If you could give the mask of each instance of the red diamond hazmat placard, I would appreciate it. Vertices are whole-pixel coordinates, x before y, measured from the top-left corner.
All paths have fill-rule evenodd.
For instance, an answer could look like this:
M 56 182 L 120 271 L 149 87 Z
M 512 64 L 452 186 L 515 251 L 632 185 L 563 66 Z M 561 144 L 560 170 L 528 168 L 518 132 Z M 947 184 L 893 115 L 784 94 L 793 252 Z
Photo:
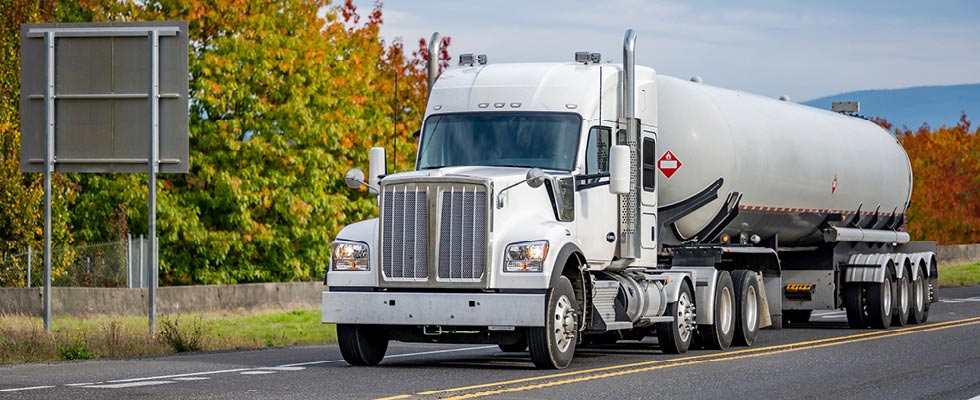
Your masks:
M 668 151 L 662 155 L 657 162 L 657 166 L 661 173 L 668 179 L 682 166 L 682 164 L 671 151 Z

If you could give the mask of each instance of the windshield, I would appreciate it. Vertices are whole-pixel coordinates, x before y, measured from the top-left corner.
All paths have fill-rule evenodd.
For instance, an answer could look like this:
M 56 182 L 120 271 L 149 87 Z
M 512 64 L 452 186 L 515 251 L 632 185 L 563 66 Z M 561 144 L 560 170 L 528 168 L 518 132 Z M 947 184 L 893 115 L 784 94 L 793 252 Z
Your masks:
M 576 114 L 565 113 L 512 112 L 485 112 L 432 115 L 426 120 L 419 151 L 419 170 L 452 166 L 490 166 L 535 167 L 543 169 L 571 171 L 574 167 L 582 118 Z

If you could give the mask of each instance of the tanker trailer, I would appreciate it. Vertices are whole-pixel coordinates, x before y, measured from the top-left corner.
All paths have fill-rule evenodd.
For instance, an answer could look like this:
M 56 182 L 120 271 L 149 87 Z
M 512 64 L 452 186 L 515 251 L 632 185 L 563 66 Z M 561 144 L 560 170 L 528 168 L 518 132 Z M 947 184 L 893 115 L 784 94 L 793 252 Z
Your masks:
M 429 64 L 429 93 L 414 172 L 387 173 L 384 148 L 371 148 L 368 174 L 352 168 L 344 179 L 353 189 L 365 186 L 378 197 L 379 217 L 346 225 L 335 239 L 323 295 L 323 323 L 336 323 L 342 355 L 353 366 L 381 363 L 389 341 L 497 344 L 503 352 L 527 352 L 540 368 L 565 368 L 579 346 L 655 337 L 664 353 L 683 353 L 693 346 L 718 349 L 752 345 L 764 326 L 801 322 L 812 309 L 846 309 L 851 326 L 861 327 L 924 322 L 935 295 L 935 243 L 911 241 L 902 228 L 910 194 L 911 174 L 907 156 L 889 132 L 858 118 L 664 76 L 634 64 L 635 33 L 626 32 L 622 64 L 601 63 L 601 54 L 580 50 L 566 63 L 488 64 L 486 56 L 461 54 L 458 65 L 437 76 L 435 62 Z

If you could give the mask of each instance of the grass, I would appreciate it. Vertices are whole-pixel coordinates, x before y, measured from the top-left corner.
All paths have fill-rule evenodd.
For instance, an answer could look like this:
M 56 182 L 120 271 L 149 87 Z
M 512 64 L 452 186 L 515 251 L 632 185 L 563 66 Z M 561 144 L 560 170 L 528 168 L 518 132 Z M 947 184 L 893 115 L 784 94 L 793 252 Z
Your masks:
M 0 315 L 0 364 L 11 363 L 171 354 L 178 352 L 260 348 L 276 346 L 329 343 L 336 342 L 335 326 L 321 324 L 319 309 L 301 309 L 290 311 L 266 312 L 248 314 L 234 313 L 200 313 L 158 318 L 158 331 L 156 335 L 147 335 L 147 318 L 123 316 L 59 317 L 52 320 L 52 335 L 45 335 L 41 318 L 12 315 Z
M 969 264 L 950 266 L 941 266 L 938 271 L 939 283 L 941 287 L 964 286 L 980 285 L 980 263 Z

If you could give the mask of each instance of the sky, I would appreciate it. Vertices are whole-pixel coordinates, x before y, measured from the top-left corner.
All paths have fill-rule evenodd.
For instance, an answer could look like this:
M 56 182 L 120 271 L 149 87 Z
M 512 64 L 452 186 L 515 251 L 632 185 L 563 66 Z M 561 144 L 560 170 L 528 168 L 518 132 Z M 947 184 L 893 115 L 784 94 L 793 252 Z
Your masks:
M 630 27 L 637 32 L 637 64 L 652 67 L 659 73 L 686 79 L 698 75 L 708 84 L 775 97 L 788 94 L 795 102 L 856 90 L 881 89 L 980 82 L 980 1 L 966 0 L 907 1 L 903 0 L 738 1 L 624 0 L 587 1 L 473 0 L 384 0 L 381 35 L 387 40 L 402 38 L 411 49 L 420 37 L 429 38 L 434 30 L 453 39 L 449 49 L 454 61 L 460 53 L 488 54 L 489 63 L 571 61 L 575 51 L 585 50 L 602 53 L 603 61 L 621 62 L 624 31 Z M 355 0 L 361 14 L 373 8 L 373 1 Z

